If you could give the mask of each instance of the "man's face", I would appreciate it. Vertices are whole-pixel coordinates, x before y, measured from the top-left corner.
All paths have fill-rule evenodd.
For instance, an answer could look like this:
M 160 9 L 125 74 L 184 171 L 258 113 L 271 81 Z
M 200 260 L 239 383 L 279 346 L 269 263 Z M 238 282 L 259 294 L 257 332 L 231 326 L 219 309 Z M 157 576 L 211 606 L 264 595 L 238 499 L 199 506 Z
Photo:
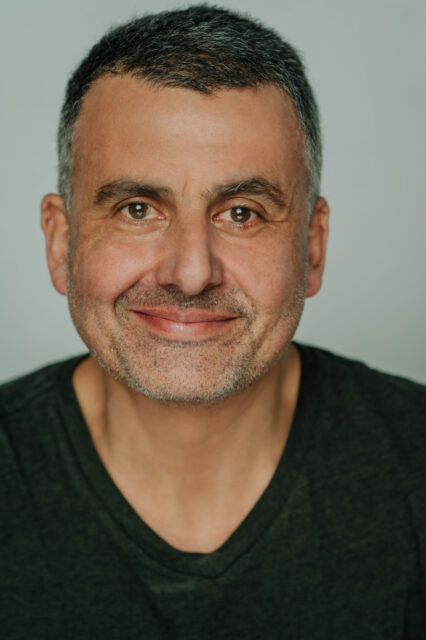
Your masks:
M 290 99 L 273 86 L 251 89 L 217 91 L 213 96 L 182 88 L 156 88 L 146 82 L 126 76 L 99 78 L 88 92 L 76 124 L 74 143 L 73 203 L 70 218 L 67 266 L 67 292 L 72 318 L 82 338 L 98 361 L 117 379 L 134 389 L 160 400 L 200 402 L 221 399 L 244 388 L 267 372 L 289 345 L 300 318 L 306 293 L 311 296 L 319 287 L 310 253 L 309 218 L 307 212 L 307 176 L 303 153 L 303 136 Z M 65 292 L 63 271 L 56 279 L 51 267 L 53 281 L 60 292 Z

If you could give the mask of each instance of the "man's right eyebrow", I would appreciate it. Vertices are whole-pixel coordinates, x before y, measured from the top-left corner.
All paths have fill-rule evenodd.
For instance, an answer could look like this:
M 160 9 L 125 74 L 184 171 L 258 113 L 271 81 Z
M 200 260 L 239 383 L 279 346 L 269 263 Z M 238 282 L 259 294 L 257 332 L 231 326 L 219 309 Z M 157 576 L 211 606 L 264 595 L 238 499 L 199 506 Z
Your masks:
M 155 199 L 170 199 L 172 194 L 170 189 L 166 187 L 161 187 L 137 181 L 124 179 L 110 182 L 103 185 L 96 191 L 94 202 L 96 206 L 100 206 L 109 202 L 117 202 L 134 196 L 149 197 Z

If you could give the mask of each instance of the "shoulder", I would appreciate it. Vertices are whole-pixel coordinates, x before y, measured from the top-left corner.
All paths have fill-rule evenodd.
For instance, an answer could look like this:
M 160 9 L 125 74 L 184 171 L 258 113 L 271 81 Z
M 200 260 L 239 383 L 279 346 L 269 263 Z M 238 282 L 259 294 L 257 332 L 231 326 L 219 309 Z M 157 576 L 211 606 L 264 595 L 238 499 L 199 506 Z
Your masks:
M 304 345 L 298 345 L 301 352 L 303 365 L 314 375 L 321 379 L 321 386 L 328 401 L 348 406 L 355 410 L 357 406 L 370 409 L 373 413 L 386 414 L 389 419 L 408 415 L 412 417 L 417 416 L 423 419 L 423 426 L 426 426 L 426 385 L 398 376 L 378 371 L 362 362 L 337 355 L 329 351 Z
M 28 501 L 27 491 L 33 482 L 50 484 L 46 476 L 50 474 L 61 457 L 65 439 L 63 427 L 65 414 L 73 407 L 71 376 L 81 357 L 79 357 L 52 364 L 4 384 L 0 386 L 0 466 L 2 473 L 2 481 L 0 485 L 0 517 L 7 512 L 10 519 L 12 513 L 19 519 L 17 511 L 24 508 Z
M 86 356 L 78 356 L 73 358 L 50 364 L 32 372 L 0 385 L 0 421 L 3 422 L 8 419 L 23 413 L 27 413 L 33 410 L 35 405 L 44 405 L 50 396 L 57 394 L 58 382 L 68 371 L 70 375 L 78 362 Z
M 317 409 L 318 423 L 322 424 L 329 440 L 335 441 L 340 448 L 349 450 L 361 460 L 370 458 L 372 466 L 389 464 L 389 468 L 404 470 L 409 478 L 418 480 L 418 487 L 424 487 L 424 469 L 426 465 L 426 386 L 410 380 L 376 370 L 361 362 L 342 357 L 321 349 L 300 345 L 302 360 L 302 370 L 309 379 L 310 394 Z

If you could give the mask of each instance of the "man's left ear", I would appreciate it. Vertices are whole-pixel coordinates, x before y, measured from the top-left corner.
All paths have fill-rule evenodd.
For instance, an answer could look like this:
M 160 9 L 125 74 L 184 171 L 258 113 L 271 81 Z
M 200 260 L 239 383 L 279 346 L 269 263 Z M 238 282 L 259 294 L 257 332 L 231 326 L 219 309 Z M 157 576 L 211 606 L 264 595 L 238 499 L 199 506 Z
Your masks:
M 327 202 L 324 198 L 319 197 L 316 202 L 314 209 L 311 215 L 309 226 L 308 245 L 308 260 L 309 264 L 306 297 L 310 297 L 316 294 L 320 289 L 322 282 L 322 276 L 324 271 L 328 233 L 329 207 Z
M 41 206 L 41 225 L 44 233 L 46 244 L 46 252 L 47 260 L 52 282 L 56 290 L 61 294 L 66 295 L 66 262 L 68 245 L 69 225 L 68 217 L 65 205 L 62 197 L 57 194 L 50 193 L 43 198 Z

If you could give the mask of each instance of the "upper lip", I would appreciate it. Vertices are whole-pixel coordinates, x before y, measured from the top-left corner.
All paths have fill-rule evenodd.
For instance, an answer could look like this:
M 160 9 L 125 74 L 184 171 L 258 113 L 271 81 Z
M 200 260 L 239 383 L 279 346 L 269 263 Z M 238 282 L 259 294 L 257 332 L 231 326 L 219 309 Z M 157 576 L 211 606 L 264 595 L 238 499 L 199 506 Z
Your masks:
M 224 313 L 219 313 L 212 311 L 201 309 L 182 309 L 167 307 L 153 308 L 149 308 L 133 309 L 134 312 L 162 318 L 179 323 L 185 323 L 208 322 L 226 320 L 237 317 L 235 314 Z

